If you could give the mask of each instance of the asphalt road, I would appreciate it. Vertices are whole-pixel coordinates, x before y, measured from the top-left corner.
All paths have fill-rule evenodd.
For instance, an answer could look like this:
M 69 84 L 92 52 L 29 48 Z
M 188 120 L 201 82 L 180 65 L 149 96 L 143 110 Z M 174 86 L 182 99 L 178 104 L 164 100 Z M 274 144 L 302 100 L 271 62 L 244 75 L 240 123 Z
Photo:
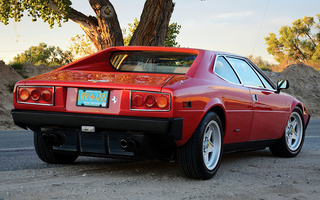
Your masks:
M 0 155 L 5 152 L 27 151 L 33 150 L 34 149 L 33 144 L 33 135 L 31 131 L 21 130 L 9 130 L 7 131 L 0 131 Z M 319 145 L 320 133 L 320 120 L 311 120 L 307 129 L 306 134 L 306 140 L 303 149 L 320 149 Z M 1 162 L 0 164 L 0 172 L 1 170 Z
M 98 158 L 80 157 L 73 165 L 53 165 L 42 162 L 35 153 L 33 145 L 33 134 L 29 131 L 0 131 L 0 200 L 15 199 L 103 199 L 112 199 L 223 199 L 318 199 L 320 195 L 319 187 L 320 183 L 320 120 L 311 120 L 307 129 L 304 146 L 298 157 L 291 159 L 285 159 L 272 156 L 268 149 L 258 151 L 237 153 L 224 155 L 220 169 L 212 180 L 204 181 L 196 181 L 188 179 L 182 174 L 177 163 L 171 163 L 160 161 L 134 161 Z
M 37 156 L 34 150 L 33 141 L 33 134 L 31 131 L 23 130 L 10 130 L 8 131 L 0 131 L 0 171 L 12 170 L 23 169 L 40 169 L 49 165 L 43 163 Z M 304 145 L 302 151 L 320 151 L 320 120 L 311 120 L 307 129 L 306 134 Z M 96 158 L 89 158 L 83 157 L 77 160 L 83 161 L 90 162 L 90 160 Z

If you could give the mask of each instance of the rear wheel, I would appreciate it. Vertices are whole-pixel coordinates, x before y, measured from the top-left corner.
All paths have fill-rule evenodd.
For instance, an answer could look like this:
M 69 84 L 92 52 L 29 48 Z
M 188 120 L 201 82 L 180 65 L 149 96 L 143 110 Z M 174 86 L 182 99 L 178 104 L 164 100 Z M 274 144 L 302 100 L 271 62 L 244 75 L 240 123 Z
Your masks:
M 281 139 L 274 145 L 270 147 L 269 146 L 270 150 L 274 155 L 284 157 L 294 157 L 298 155 L 302 147 L 304 141 L 305 131 L 305 127 L 302 112 L 300 108 L 296 107 L 291 114 L 287 123 L 287 125 L 284 133 Z
M 212 178 L 219 168 L 222 155 L 223 147 L 223 131 L 222 124 L 217 114 L 213 112 L 209 112 L 204 118 L 201 122 L 192 136 L 186 144 L 182 146 L 178 149 L 178 155 L 179 161 L 183 171 L 188 177 L 196 179 L 208 179 Z
M 78 155 L 68 155 L 60 153 L 55 152 L 53 151 L 51 146 L 47 145 L 44 141 L 42 137 L 41 132 L 34 132 L 34 143 L 36 152 L 38 156 L 42 161 L 53 164 L 68 164 L 74 162 L 78 157 Z

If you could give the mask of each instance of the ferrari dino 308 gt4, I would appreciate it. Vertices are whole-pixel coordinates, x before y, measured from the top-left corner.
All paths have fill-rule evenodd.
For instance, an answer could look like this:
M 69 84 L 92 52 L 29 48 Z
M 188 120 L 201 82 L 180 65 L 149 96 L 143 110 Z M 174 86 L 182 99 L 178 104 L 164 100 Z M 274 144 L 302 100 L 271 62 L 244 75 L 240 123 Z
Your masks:
M 78 156 L 158 158 L 158 157 L 177 158 L 186 176 L 197 179 L 210 179 L 218 170 L 223 152 L 258 149 L 269 147 L 273 155 L 285 157 L 295 157 L 300 151 L 304 142 L 305 130 L 310 117 L 304 104 L 280 90 L 288 88 L 289 84 L 288 80 L 280 80 L 275 84 L 254 64 L 247 58 L 233 54 L 195 49 L 156 47 L 112 47 L 57 69 L 51 72 L 17 82 L 14 91 L 14 109 L 12 113 L 15 124 L 23 128 L 30 129 L 34 132 L 34 142 L 36 151 L 40 159 L 48 163 L 70 163 L 76 160 Z

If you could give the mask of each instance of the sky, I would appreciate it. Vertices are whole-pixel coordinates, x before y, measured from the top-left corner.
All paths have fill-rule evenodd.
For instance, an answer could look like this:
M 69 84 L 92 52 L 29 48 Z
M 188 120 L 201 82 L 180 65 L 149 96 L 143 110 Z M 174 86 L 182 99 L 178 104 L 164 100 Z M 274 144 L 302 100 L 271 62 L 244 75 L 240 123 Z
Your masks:
M 177 22 L 181 27 L 177 40 L 181 47 L 196 48 L 229 52 L 245 56 L 253 55 L 254 57 L 261 56 L 265 61 L 274 62 L 273 57 L 267 53 L 266 46 L 264 38 L 271 32 L 278 34 L 279 29 L 285 25 L 291 25 L 294 20 L 307 16 L 311 16 L 315 17 L 320 11 L 320 0 L 315 0 L 222 0 L 173 0 L 176 4 L 171 18 L 171 22 Z M 15 22 L 11 19 L 8 26 L 0 23 L 0 60 L 4 60 L 7 64 L 16 55 L 25 51 L 31 46 L 38 46 L 39 43 L 43 42 L 50 46 L 58 46 L 66 51 L 71 44 L 71 37 L 84 33 L 79 25 L 71 21 L 62 24 L 62 27 L 56 26 L 52 29 L 40 19 L 36 22 L 31 22 L 31 18 L 24 16 L 20 22 Z M 122 28 L 127 28 L 127 24 L 132 22 L 136 16 L 139 20 L 144 4 L 145 0 L 109 0 L 114 6 L 116 11 Z M 94 15 L 94 13 L 89 5 L 88 0 L 74 0 L 72 7 L 81 12 L 87 15 Z

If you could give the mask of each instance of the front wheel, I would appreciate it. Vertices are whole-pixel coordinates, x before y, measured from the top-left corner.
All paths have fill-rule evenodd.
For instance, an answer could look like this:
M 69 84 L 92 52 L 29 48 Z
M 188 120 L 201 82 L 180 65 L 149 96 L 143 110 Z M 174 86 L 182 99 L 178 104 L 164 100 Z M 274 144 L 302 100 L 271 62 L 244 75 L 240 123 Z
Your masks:
M 284 157 L 294 157 L 298 155 L 302 147 L 304 141 L 305 131 L 305 127 L 302 112 L 300 108 L 296 107 L 291 114 L 287 123 L 287 125 L 284 133 L 281 139 L 274 145 L 270 147 L 269 148 L 272 153 L 273 154 L 277 156 Z
M 188 177 L 196 179 L 202 179 L 204 180 L 212 178 L 219 168 L 223 150 L 223 129 L 222 124 L 218 115 L 213 112 L 209 112 L 203 119 L 200 124 L 195 131 L 189 141 L 178 149 L 178 155 L 179 161 L 183 171 Z

